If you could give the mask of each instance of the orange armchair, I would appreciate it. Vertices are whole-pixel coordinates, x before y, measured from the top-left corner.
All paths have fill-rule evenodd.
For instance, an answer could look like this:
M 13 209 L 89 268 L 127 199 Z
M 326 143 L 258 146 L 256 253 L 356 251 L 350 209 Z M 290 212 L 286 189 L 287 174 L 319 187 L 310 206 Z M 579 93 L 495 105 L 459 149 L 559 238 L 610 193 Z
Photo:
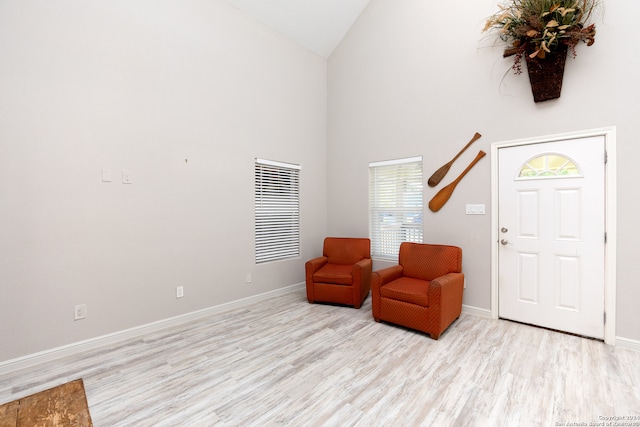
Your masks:
M 462 249 L 455 246 L 425 244 L 402 242 L 399 251 L 399 265 L 386 268 L 372 273 L 372 310 L 375 321 L 385 321 L 427 333 L 434 339 L 438 339 L 444 330 L 460 316 L 462 309 L 462 302 L 464 283 L 464 276 L 461 271 L 462 257 Z
M 340 238 L 328 237 L 324 239 L 323 250 L 323 256 L 309 260 L 305 265 L 307 298 L 309 303 L 326 302 L 350 305 L 359 310 L 370 290 L 370 284 L 372 269 L 372 262 L 370 254 L 370 240 L 366 238 Z

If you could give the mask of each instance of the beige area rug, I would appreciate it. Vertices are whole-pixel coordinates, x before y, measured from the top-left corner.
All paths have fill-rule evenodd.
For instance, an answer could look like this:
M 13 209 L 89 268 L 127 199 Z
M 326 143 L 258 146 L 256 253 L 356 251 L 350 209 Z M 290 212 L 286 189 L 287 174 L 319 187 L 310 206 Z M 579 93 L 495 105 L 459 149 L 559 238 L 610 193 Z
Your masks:
M 5 404 L 0 405 L 0 427 L 65 427 L 69 426 L 80 427 L 93 427 L 88 407 L 84 386 L 82 378 Z

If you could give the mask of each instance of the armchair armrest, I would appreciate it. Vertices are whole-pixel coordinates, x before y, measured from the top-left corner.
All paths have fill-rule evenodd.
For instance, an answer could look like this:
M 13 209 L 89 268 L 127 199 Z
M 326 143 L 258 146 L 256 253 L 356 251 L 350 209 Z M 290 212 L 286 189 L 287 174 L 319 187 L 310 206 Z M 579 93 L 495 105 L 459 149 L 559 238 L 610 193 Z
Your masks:
M 318 270 L 328 262 L 328 257 L 324 256 L 322 256 L 310 260 L 305 263 L 305 269 L 307 273 L 307 275 L 310 271 L 312 275 L 314 273 Z
M 372 313 L 374 318 L 378 323 L 380 320 L 380 288 L 385 284 L 402 277 L 404 268 L 400 265 L 394 265 L 394 266 L 386 268 L 373 272 L 371 277 L 372 299 Z
M 308 302 L 312 303 L 314 300 L 314 294 L 313 277 L 314 273 L 318 270 L 328 262 L 328 258 L 326 256 L 322 256 L 310 260 L 305 263 L 305 278 L 307 293 Z
M 403 272 L 403 267 L 400 265 L 395 265 L 390 267 L 379 270 L 372 273 L 371 283 L 373 287 L 377 287 L 377 289 L 385 284 L 397 279 L 401 277 Z
M 431 281 L 429 289 L 430 297 L 432 292 L 436 292 L 440 291 L 447 292 L 448 289 L 455 286 L 460 285 L 464 286 L 464 273 L 449 273 Z
M 371 276 L 372 270 L 372 260 L 369 258 L 365 258 L 354 264 L 354 277 L 357 275 L 369 281 Z
M 371 277 L 372 273 L 372 260 L 369 258 L 365 258 L 354 264 L 353 269 L 353 277 L 354 283 L 357 282 L 366 285 L 366 292 L 368 293 L 370 286 Z
M 352 276 L 353 278 L 353 294 L 354 308 L 360 308 L 361 303 L 369 292 L 371 287 L 372 265 L 372 260 L 369 258 L 363 258 L 363 259 L 354 264 Z
M 464 273 L 449 273 L 431 281 L 429 286 L 428 295 L 430 314 L 431 321 L 438 332 L 430 335 L 437 340 L 444 328 L 460 316 L 462 307 L 462 303 L 464 283 Z

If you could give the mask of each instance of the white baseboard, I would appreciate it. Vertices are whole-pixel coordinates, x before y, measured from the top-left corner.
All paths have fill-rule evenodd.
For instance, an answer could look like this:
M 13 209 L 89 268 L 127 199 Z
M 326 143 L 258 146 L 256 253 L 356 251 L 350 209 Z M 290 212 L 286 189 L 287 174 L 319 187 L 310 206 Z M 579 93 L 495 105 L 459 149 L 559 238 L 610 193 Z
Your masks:
M 0 375 L 42 363 L 49 362 L 70 355 L 94 349 L 129 339 L 136 338 L 157 331 L 182 324 L 233 309 L 239 308 L 265 299 L 304 289 L 304 282 L 293 285 L 256 295 L 170 318 L 86 340 L 5 361 L 0 362 Z
M 222 312 L 242 307 L 262 300 L 292 292 L 296 292 L 304 289 L 305 283 L 299 283 L 293 285 L 256 295 L 170 318 L 128 329 L 82 341 L 9 360 L 0 362 L 0 375 L 42 363 L 49 362 L 67 356 L 109 345 L 129 339 L 140 337 L 150 333 L 196 320 Z M 637 351 L 640 351 L 640 341 L 621 337 L 616 337 L 615 345 L 619 347 Z M 462 313 L 491 319 L 491 311 L 486 309 L 471 306 L 463 305 Z
M 615 342 L 615 346 L 618 347 L 632 350 L 639 351 L 640 353 L 640 341 L 635 340 L 621 337 L 616 337 Z
M 492 319 L 491 313 L 491 310 L 476 307 L 465 305 L 463 303 L 462 312 L 464 314 L 468 314 L 484 318 Z

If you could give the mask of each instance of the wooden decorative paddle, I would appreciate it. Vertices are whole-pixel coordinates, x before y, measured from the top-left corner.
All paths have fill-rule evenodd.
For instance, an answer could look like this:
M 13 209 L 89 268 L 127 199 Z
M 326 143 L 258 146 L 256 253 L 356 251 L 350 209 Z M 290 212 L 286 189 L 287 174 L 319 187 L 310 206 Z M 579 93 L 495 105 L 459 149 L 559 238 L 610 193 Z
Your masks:
M 455 188 L 460 181 L 466 174 L 480 159 L 486 155 L 485 151 L 480 150 L 476 157 L 458 177 L 451 183 L 444 187 L 431 199 L 429 203 L 429 207 L 431 211 L 436 212 L 441 209 L 448 200 L 452 194 Z
M 437 186 L 447 173 L 452 165 L 463 152 L 474 142 L 482 136 L 477 131 L 472 139 L 468 142 L 452 160 L 442 166 L 432 174 L 428 181 L 428 185 L 431 187 Z

